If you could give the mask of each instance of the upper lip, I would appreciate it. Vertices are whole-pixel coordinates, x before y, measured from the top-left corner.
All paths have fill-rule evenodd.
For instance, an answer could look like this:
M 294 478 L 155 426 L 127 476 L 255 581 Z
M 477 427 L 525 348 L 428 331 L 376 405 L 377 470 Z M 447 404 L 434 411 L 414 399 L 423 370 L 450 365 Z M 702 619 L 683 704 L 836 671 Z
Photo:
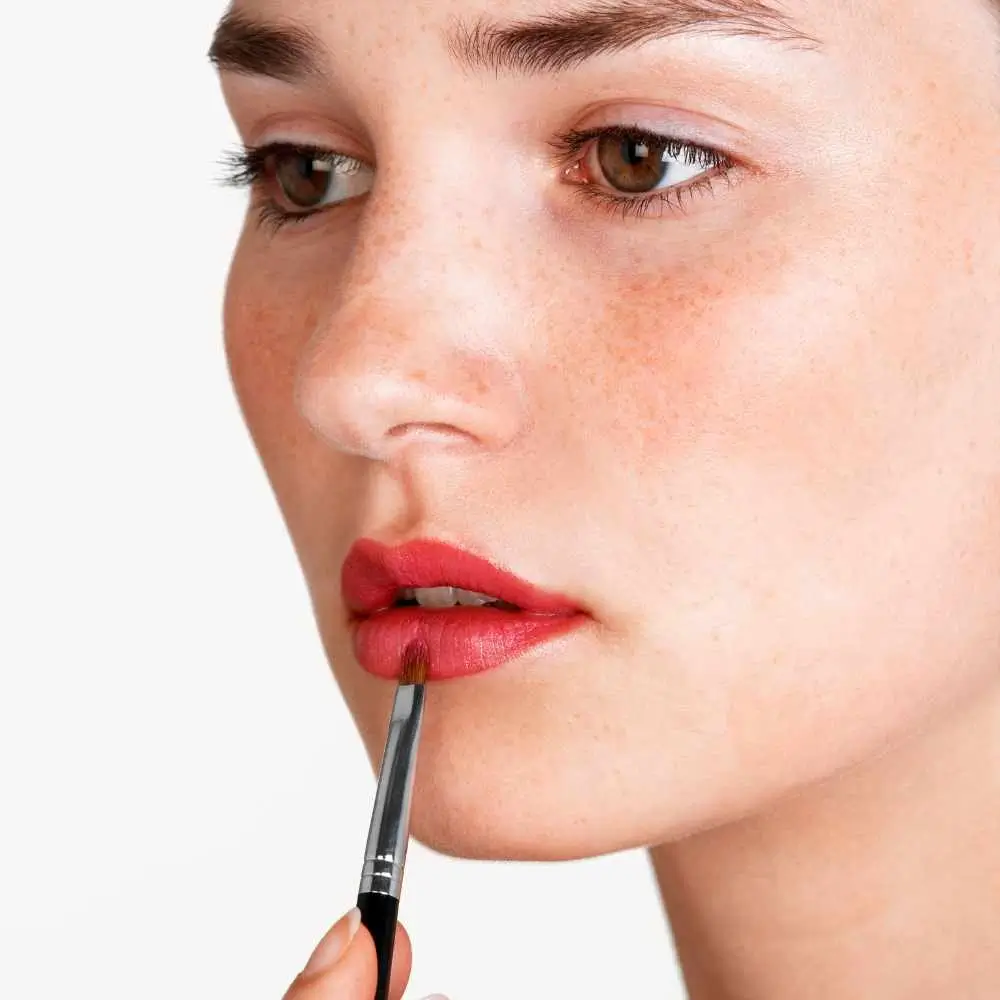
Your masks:
M 344 602 L 354 617 L 363 617 L 392 606 L 401 589 L 450 586 L 491 595 L 528 612 L 564 615 L 578 613 L 582 610 L 563 595 L 545 591 L 473 554 L 444 543 L 428 540 L 417 540 L 392 548 L 370 539 L 361 539 L 352 546 L 344 561 L 341 578 Z

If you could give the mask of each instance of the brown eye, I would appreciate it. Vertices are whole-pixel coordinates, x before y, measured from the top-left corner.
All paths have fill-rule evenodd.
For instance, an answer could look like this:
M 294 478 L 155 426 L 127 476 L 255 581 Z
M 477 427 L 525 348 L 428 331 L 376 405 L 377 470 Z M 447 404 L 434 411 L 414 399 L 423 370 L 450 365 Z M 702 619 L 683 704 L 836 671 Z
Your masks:
M 278 190 L 281 199 L 291 209 L 301 214 L 307 214 L 327 205 L 351 199 L 367 192 L 371 187 L 373 168 L 353 158 L 337 154 L 290 147 L 274 148 L 266 157 L 264 174 Z
M 333 175 L 332 164 L 307 154 L 297 153 L 279 153 L 274 155 L 271 167 L 271 171 L 283 195 L 297 209 L 312 209 L 323 203 L 325 197 L 330 188 Z
M 643 194 L 662 188 L 675 187 L 720 165 L 723 158 L 716 152 L 668 137 L 645 133 L 630 134 L 616 128 L 599 135 L 586 159 L 596 160 L 595 174 L 615 191 L 627 194 Z
M 605 136 L 598 140 L 596 150 L 598 162 L 604 176 L 616 189 L 630 193 L 643 193 L 655 189 L 669 171 L 669 165 L 664 163 L 663 155 L 666 143 L 653 143 L 644 138 Z

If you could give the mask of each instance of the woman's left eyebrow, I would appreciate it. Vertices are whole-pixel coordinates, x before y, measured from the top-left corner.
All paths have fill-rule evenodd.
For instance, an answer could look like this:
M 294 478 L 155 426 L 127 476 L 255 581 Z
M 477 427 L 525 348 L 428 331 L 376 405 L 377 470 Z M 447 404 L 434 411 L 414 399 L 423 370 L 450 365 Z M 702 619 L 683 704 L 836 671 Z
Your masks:
M 663 37 L 707 33 L 747 37 L 801 48 L 818 49 L 822 43 L 796 26 L 787 14 L 764 0 L 596 0 L 585 6 L 503 24 L 482 16 L 470 23 L 455 19 L 445 38 L 446 48 L 460 69 L 472 72 L 514 73 L 525 75 L 562 72 L 599 55 L 620 52 Z M 293 83 L 324 76 L 324 46 L 316 34 L 293 22 L 264 21 L 233 8 L 219 22 L 208 55 L 219 70 L 246 75 L 264 76 Z

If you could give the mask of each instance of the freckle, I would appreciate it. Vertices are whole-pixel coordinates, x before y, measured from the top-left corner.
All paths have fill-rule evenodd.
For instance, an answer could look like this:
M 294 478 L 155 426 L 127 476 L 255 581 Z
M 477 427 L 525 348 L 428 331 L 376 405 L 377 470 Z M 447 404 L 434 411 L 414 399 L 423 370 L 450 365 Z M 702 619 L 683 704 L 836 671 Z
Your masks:
M 319 321 L 319 310 L 317 306 L 314 302 L 310 302 L 306 307 L 303 314 L 303 321 L 302 330 L 308 334 L 312 334 L 316 327 Z
M 480 398 L 485 397 L 489 390 L 489 384 L 487 379 L 482 371 L 478 369 L 472 372 L 471 380 L 473 392 Z
M 966 274 L 973 275 L 975 271 L 974 260 L 974 244 L 972 240 L 967 238 L 963 243 L 965 266 Z

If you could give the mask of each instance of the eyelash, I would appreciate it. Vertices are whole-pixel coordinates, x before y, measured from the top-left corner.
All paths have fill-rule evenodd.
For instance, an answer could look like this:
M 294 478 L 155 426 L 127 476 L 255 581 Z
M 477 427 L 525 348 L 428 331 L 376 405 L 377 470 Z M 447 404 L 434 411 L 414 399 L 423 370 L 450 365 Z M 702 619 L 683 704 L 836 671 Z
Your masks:
M 645 217 L 654 206 L 661 206 L 660 218 L 665 210 L 682 214 L 686 211 L 684 199 L 692 196 L 713 193 L 718 180 L 730 181 L 737 162 L 721 152 L 635 126 L 615 125 L 580 130 L 569 130 L 548 143 L 553 152 L 551 158 L 556 168 L 565 168 L 581 162 L 586 148 L 592 140 L 606 138 L 644 142 L 663 146 L 664 153 L 672 158 L 681 158 L 688 166 L 699 165 L 707 171 L 690 181 L 643 196 L 616 195 L 594 183 L 574 185 L 576 190 L 601 210 L 624 219 Z M 236 187 L 246 187 L 262 196 L 256 206 L 259 225 L 275 233 L 285 225 L 300 222 L 340 203 L 300 212 L 286 211 L 264 192 L 269 157 L 288 155 L 314 159 L 329 164 L 331 170 L 349 174 L 362 161 L 312 144 L 271 143 L 256 147 L 241 147 L 225 155 L 224 164 L 227 170 L 222 183 Z
M 310 211 L 292 212 L 281 209 L 275 200 L 264 193 L 269 158 L 287 155 L 319 160 L 329 165 L 332 171 L 350 172 L 360 161 L 355 158 L 314 145 L 289 143 L 271 143 L 260 146 L 241 147 L 225 154 L 223 162 L 227 172 L 222 179 L 224 185 L 240 188 L 247 188 L 263 197 L 256 207 L 259 224 L 275 233 L 285 225 L 302 222 L 324 209 L 315 209 Z

